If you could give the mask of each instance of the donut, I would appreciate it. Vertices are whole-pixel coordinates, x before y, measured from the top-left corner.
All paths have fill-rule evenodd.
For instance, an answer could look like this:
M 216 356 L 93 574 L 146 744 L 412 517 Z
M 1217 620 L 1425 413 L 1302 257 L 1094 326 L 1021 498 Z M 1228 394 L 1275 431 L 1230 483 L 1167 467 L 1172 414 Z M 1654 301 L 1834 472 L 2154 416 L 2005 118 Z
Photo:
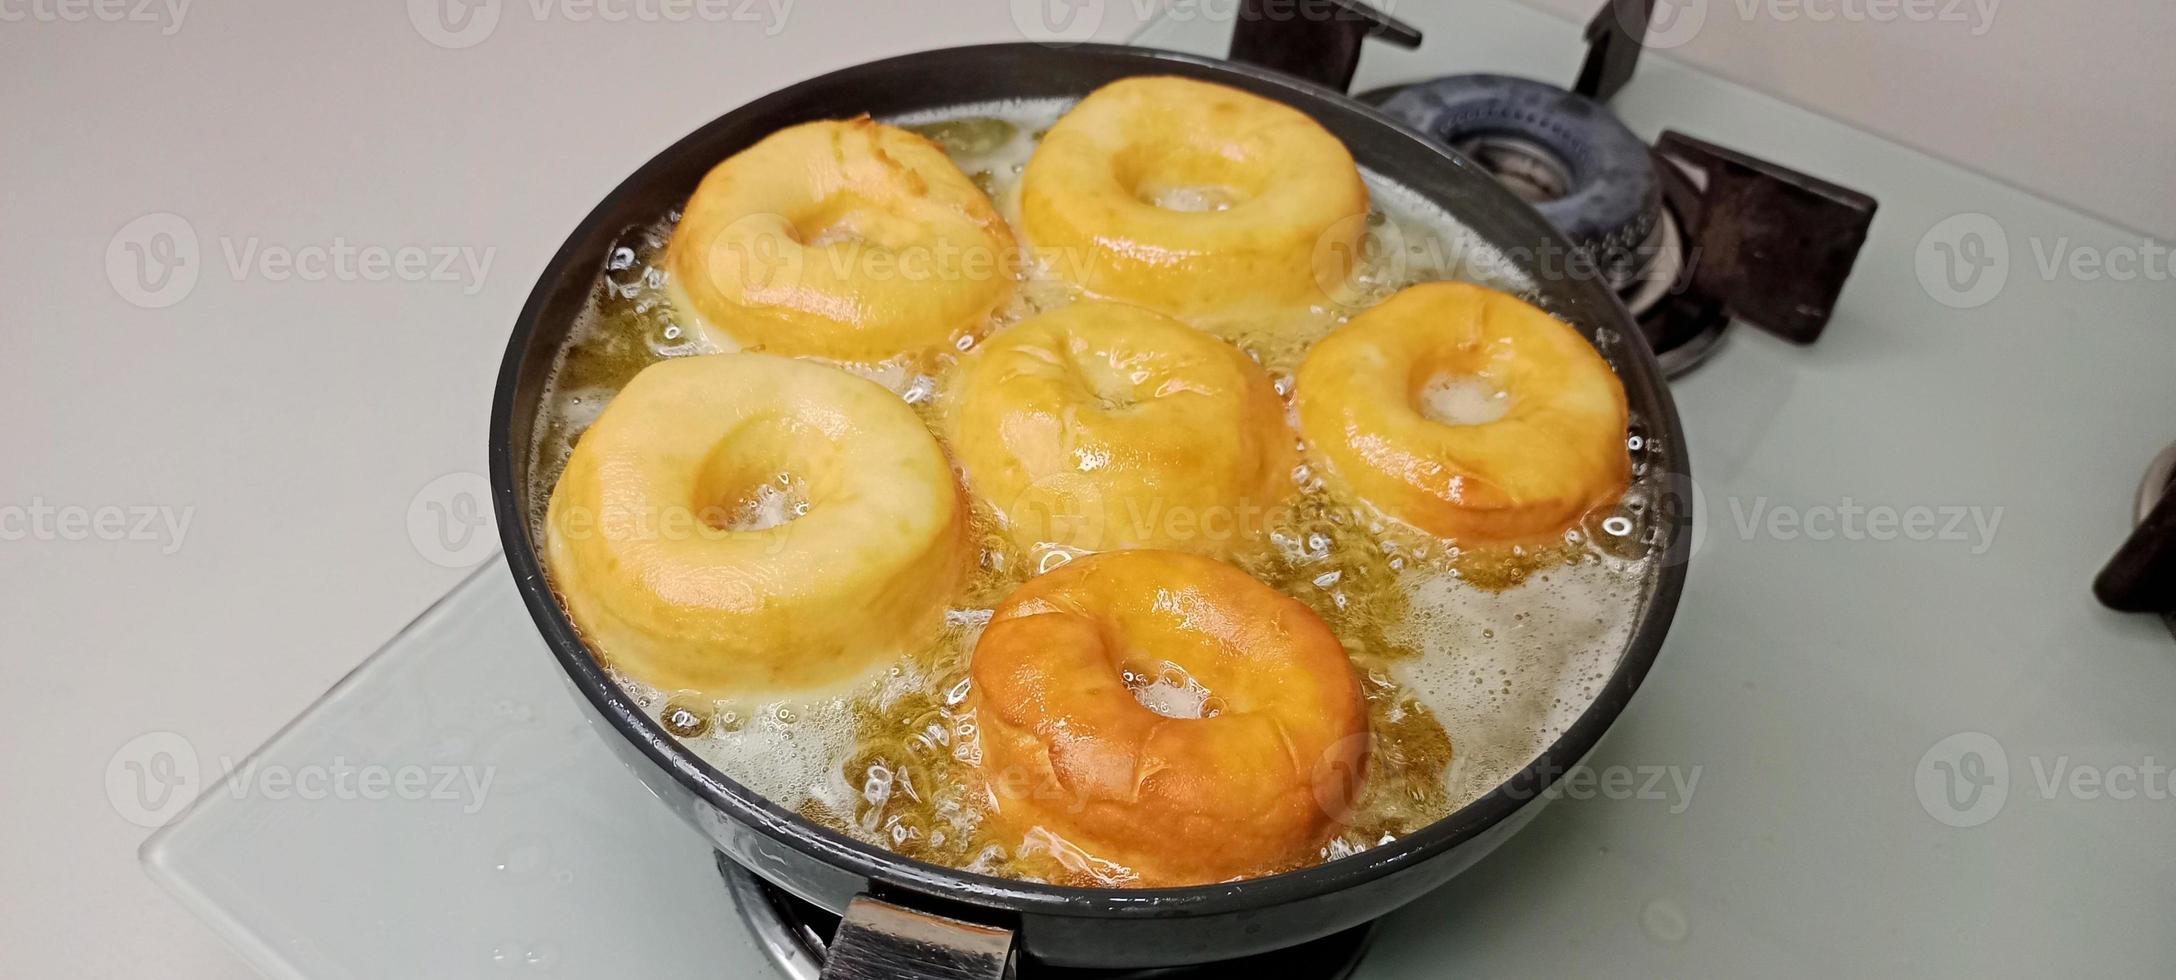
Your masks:
M 1012 291 L 1019 263 L 1011 231 L 984 194 L 928 138 L 865 118 L 811 122 L 782 129 L 711 169 L 687 203 L 667 246 L 668 293 L 676 309 L 720 347 L 865 363 L 930 352 L 978 331 Z
M 732 353 L 670 359 L 648 366 L 627 383 L 579 439 L 554 488 L 546 516 L 546 566 L 570 616 L 600 657 L 626 674 L 662 690 L 694 690 L 716 696 L 822 688 L 858 675 L 931 635 L 965 566 L 964 508 L 950 465 L 928 429 L 904 401 L 878 385 L 826 364 L 757 353 Z
M 1058 121 L 1032 156 L 1022 178 L 1021 214 L 1025 232 L 1046 265 L 1094 294 L 1186 317 L 1259 308 L 1300 308 L 1327 303 L 1360 252 L 1369 196 L 1348 148 L 1310 117 L 1288 106 L 1221 85 L 1173 77 L 1135 77 L 1113 82 L 1091 93 Z
M 1616 502 L 1629 484 L 1627 400 L 1620 381 L 1592 345 L 1573 328 L 1514 296 L 1466 283 L 1438 282 L 1408 287 L 1331 333 L 1312 350 L 1295 375 L 1295 408 L 1307 450 L 1330 482 L 1399 521 L 1464 546 L 1492 547 L 1543 543 L 1575 526 L 1588 511 Z
M 1271 511 L 1289 496 L 1298 453 L 1280 398 L 1263 368 L 1233 346 L 1156 312 L 1118 302 L 1084 301 L 1030 318 L 993 336 L 962 362 L 944 401 L 945 428 L 972 491 L 993 506 L 1014 542 L 1030 552 L 1048 545 L 1086 551 L 1166 547 L 1220 558 L 1258 540 Z
M 972 653 L 967 707 L 991 799 L 990 824 L 1017 847 L 1043 846 L 1100 883 L 1155 887 L 1209 883 L 1273 873 L 1314 862 L 1343 820 L 1354 774 L 1364 772 L 1369 726 L 1359 682 L 1340 642 L 1312 610 L 1228 564 L 1176 551 L 1114 551 L 1080 558 L 1028 581 L 998 606 Z M 1163 695 L 1204 707 L 1159 714 L 1135 690 L 1157 678 Z

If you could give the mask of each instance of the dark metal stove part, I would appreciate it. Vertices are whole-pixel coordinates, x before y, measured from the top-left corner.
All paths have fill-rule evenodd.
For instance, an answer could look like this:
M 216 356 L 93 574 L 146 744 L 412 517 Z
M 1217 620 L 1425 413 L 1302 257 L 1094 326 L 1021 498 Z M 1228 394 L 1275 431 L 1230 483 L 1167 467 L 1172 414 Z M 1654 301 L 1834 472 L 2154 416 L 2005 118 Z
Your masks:
M 2096 597 L 2106 606 L 2117 611 L 2159 613 L 2176 634 L 2176 445 L 2169 446 L 2152 461 L 2135 501 L 2135 529 L 2093 582 Z
M 1349 980 L 1373 942 L 1379 924 L 1373 923 L 1276 953 L 1227 962 L 1186 967 L 1109 970 L 1088 970 L 1047 967 L 1030 961 L 1014 961 L 1007 965 L 1016 980 L 1261 980 L 1267 976 L 1284 980 Z M 721 853 L 715 862 L 745 923 L 774 966 L 787 980 L 820 980 L 842 925 L 841 918 L 793 897 L 761 880 Z
M 1694 216 L 1681 215 L 1692 260 L 1691 291 L 1720 304 L 1737 318 L 1797 344 L 1811 344 L 1823 332 L 1867 235 L 1878 202 L 1868 195 L 1674 131 L 1665 131 L 1655 146 L 1656 156 L 1686 171 L 1701 189 Z
M 1338 90 L 1347 91 L 1358 65 L 1363 41 L 1371 36 L 1411 50 L 1422 42 L 1422 33 L 1398 19 L 1357 0 L 1243 0 L 1228 55 L 1231 60 L 1266 67 Z

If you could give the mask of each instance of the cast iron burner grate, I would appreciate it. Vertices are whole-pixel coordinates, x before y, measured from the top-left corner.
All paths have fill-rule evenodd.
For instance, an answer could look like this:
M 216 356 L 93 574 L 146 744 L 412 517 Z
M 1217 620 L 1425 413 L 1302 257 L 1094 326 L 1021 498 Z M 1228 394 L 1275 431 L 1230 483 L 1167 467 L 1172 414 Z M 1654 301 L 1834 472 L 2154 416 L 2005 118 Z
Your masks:
M 1024 962 L 1016 964 L 1016 980 L 1261 980 L 1264 976 L 1286 980 L 1346 980 L 1353 975 L 1376 935 L 1377 923 L 1370 924 L 1270 954 L 1234 961 L 1186 967 L 1119 970 L 1087 970 L 1046 967 Z M 783 892 L 749 872 L 721 853 L 715 861 L 744 919 L 776 969 L 789 980 L 817 980 L 839 917 Z

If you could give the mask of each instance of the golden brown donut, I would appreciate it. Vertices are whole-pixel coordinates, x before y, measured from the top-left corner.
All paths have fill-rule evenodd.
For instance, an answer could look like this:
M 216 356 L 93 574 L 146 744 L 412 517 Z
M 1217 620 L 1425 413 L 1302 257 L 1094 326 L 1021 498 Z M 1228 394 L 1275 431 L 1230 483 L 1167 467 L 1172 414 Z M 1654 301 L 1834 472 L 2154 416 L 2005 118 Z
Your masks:
M 1408 525 L 1467 546 L 1537 544 L 1560 536 L 1590 510 L 1616 502 L 1628 485 L 1627 401 L 1621 384 L 1607 362 L 1578 331 L 1515 296 L 1466 283 L 1440 282 L 1411 286 L 1359 315 L 1316 345 L 1296 374 L 1295 402 L 1302 433 L 1331 482 Z M 1445 419 L 1430 410 L 1431 395 L 1446 381 L 1474 385 L 1499 394 L 1484 411 L 1499 418 Z
M 985 196 L 934 143 L 918 134 L 863 118 L 807 123 L 782 129 L 713 168 L 690 198 L 667 246 L 668 290 L 675 307 L 722 347 L 863 363 L 931 352 L 980 331 L 1013 290 L 1019 261 L 1010 229 Z
M 1127 304 L 1085 301 L 1036 316 L 993 336 L 963 362 L 945 404 L 949 440 L 973 489 L 996 509 L 1016 543 L 1029 550 L 1048 545 L 1092 551 L 1164 547 L 1222 558 L 1259 540 L 1261 529 L 1293 490 L 1291 472 L 1298 459 L 1296 440 L 1285 419 L 1284 405 L 1263 369 L 1239 349 L 1168 317 Z
M 1302 308 L 1328 303 L 1359 255 L 1369 203 L 1367 188 L 1347 147 L 1312 118 L 1286 105 L 1229 87 L 1176 77 L 1136 77 L 1113 82 L 1088 95 L 1051 129 L 1027 165 L 1022 181 L 1022 220 L 1027 236 L 1050 266 L 1095 294 L 1185 317 L 1263 309 Z
M 1368 721 L 1358 682 L 1340 641 L 1310 609 L 1231 566 L 1208 558 L 1168 551 L 1118 551 L 1080 558 L 1029 581 L 1000 604 L 973 652 L 968 717 L 973 719 L 994 807 L 990 819 L 1008 839 L 1057 848 L 1091 881 L 1149 887 L 1200 884 L 1268 874 L 1311 863 L 1342 821 L 1352 773 L 1363 771 Z M 1176 671 L 1201 687 L 1212 717 L 1170 717 L 1145 707 L 1128 678 L 1160 678 Z

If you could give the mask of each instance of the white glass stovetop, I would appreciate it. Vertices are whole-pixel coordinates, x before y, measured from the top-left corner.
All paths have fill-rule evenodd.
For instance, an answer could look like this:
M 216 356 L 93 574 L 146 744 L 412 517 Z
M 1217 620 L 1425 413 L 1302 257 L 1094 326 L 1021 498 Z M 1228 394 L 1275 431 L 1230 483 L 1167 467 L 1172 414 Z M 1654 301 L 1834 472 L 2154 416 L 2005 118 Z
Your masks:
M 1828 334 L 1806 349 L 1739 327 L 1713 358 L 1675 386 L 1706 515 L 1686 592 L 1662 659 L 1589 763 L 1634 773 L 1625 789 L 1562 798 L 1480 866 L 1389 920 L 1360 980 L 1482 976 L 2176 975 L 2176 644 L 2157 620 L 2102 611 L 2088 583 L 2128 530 L 2132 495 L 2149 458 L 2176 437 L 2176 282 L 2047 276 L 2040 262 L 2060 250 L 2137 248 L 2142 237 L 1652 55 L 1614 105 L 1642 137 L 1671 127 L 1871 193 L 1882 206 Z M 703 839 L 656 804 L 586 728 L 499 562 L 490 562 L 243 765 L 243 771 L 423 770 L 431 786 L 397 798 L 214 788 L 143 849 L 149 871 L 271 977 L 775 977 L 735 915 Z M 1569 81 L 1583 52 L 1577 27 L 1502 0 L 1463 0 L 1397 13 L 1429 33 L 1419 53 L 1371 46 L 1354 89 L 1454 72 L 1491 70 Z M 2007 280 L 1959 289 L 1929 257 L 1971 230 L 2008 244 Z M 1188 17 L 1189 4 L 1149 28 L 1141 43 L 1219 54 L 1230 25 Z M 1640 799 L 1647 774 L 1661 770 L 1693 790 Z

